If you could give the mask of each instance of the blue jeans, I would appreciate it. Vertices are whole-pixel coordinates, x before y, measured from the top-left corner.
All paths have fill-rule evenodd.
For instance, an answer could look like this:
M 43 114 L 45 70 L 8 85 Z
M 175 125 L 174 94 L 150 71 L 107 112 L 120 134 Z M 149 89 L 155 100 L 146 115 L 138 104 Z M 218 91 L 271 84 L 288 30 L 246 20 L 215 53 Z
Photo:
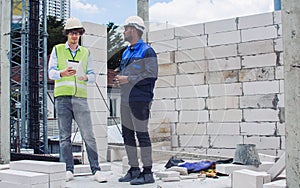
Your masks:
M 94 174 L 95 172 L 100 170 L 98 159 L 97 147 L 94 135 L 92 126 L 90 113 L 88 105 L 86 98 L 81 98 L 69 96 L 60 96 L 55 99 L 55 103 L 57 111 L 59 125 L 60 147 L 60 152 L 62 161 L 66 162 L 66 170 L 69 171 L 74 172 L 74 161 L 72 151 L 71 135 L 72 125 L 72 120 L 74 119 L 79 127 L 80 133 L 85 144 L 89 162 L 92 173 Z
M 137 152 L 137 146 L 136 144 L 135 133 L 138 140 L 141 153 L 141 158 L 143 165 L 144 169 L 149 168 L 151 169 L 153 161 L 152 160 L 152 147 L 150 138 L 148 130 L 148 123 L 150 111 L 151 102 L 129 102 L 131 103 L 121 102 L 121 112 L 122 130 L 122 134 L 125 146 L 125 148 L 128 158 L 128 164 L 132 167 L 139 167 Z

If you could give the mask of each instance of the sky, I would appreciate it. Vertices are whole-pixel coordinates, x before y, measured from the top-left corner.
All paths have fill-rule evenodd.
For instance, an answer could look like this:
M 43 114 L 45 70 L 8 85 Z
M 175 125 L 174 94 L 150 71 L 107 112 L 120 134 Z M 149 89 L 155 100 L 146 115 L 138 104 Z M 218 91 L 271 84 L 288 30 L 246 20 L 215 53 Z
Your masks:
M 164 24 L 172 26 L 180 26 L 213 21 L 262 13 L 271 12 L 274 10 L 274 0 L 149 0 L 149 19 L 150 23 L 160 24 Z M 76 17 L 83 21 L 91 22 L 101 24 L 105 24 L 112 22 L 118 25 L 122 25 L 127 17 L 133 15 L 137 15 L 137 0 L 71 0 L 71 16 Z

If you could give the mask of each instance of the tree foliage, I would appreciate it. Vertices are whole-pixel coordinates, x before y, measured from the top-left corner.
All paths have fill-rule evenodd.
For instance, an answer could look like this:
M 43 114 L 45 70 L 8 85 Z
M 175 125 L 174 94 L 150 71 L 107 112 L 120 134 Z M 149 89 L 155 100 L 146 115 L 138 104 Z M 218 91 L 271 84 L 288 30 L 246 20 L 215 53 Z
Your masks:
M 107 57 L 108 59 L 107 64 L 107 68 L 110 69 L 115 69 L 119 67 L 121 62 L 122 54 L 126 47 L 126 45 L 123 39 L 122 33 L 119 31 L 118 30 L 119 26 L 115 25 L 113 22 L 109 22 L 107 25 Z
M 64 20 L 57 20 L 57 18 L 53 16 L 48 16 L 47 19 L 47 30 L 48 34 L 47 49 L 47 53 L 50 54 L 52 50 L 52 49 L 56 44 L 65 43 L 67 39 L 66 40 L 66 36 L 64 36 L 62 32 L 64 27 Z

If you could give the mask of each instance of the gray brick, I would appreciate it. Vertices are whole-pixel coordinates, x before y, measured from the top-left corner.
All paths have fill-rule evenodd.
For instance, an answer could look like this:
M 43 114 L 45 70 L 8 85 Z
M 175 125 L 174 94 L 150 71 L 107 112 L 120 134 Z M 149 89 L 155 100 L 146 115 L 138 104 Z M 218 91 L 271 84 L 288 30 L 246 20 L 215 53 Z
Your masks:
M 250 55 L 266 53 L 270 53 L 274 52 L 274 44 L 273 39 L 268 39 L 270 40 L 252 41 L 240 43 L 238 45 L 238 50 L 240 55 Z
M 205 33 L 208 34 L 222 32 L 237 30 L 236 18 L 231 18 L 229 19 L 221 20 L 209 22 L 205 23 Z
M 212 72 L 208 72 L 207 75 L 207 83 L 210 84 L 228 83 L 233 83 L 238 82 L 238 70 L 232 71 L 231 70 L 229 71 Z
M 178 27 L 175 28 L 175 36 L 178 37 L 189 37 L 193 36 L 202 35 L 204 34 L 204 24 L 193 24 L 195 25 L 190 25 L 186 26 Z
M 265 13 L 261 14 L 253 15 L 243 17 L 239 17 L 238 20 L 238 29 L 252 28 L 255 27 L 268 26 L 273 24 L 273 14 L 271 13 Z
M 232 58 L 227 58 L 211 60 L 208 60 L 208 67 L 209 71 L 219 71 L 230 70 L 234 70 L 241 69 L 241 61 L 240 57 L 236 57 Z
M 241 42 L 240 31 L 232 31 L 228 32 L 225 32 L 213 34 L 208 35 L 208 46 L 222 45 L 227 44 L 237 43 Z
M 278 37 L 277 28 L 276 26 L 269 26 L 265 27 L 262 27 L 249 29 L 241 30 L 241 42 L 253 41 L 258 40 L 263 40 L 276 38 Z
M 202 36 L 198 36 L 186 38 L 178 39 L 178 50 L 184 50 L 188 49 L 201 48 L 207 46 L 207 36 L 205 35 L 200 35 Z
M 255 81 L 259 81 L 274 80 L 275 76 L 275 74 L 274 67 L 262 67 L 262 68 L 244 69 L 240 71 L 239 76 L 239 81 L 242 82 Z

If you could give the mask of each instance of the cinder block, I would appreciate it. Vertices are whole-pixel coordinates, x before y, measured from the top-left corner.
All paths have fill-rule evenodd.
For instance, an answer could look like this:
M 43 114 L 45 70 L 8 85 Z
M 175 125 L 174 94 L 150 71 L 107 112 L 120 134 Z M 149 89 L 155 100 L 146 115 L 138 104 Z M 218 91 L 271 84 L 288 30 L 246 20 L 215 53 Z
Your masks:
M 87 173 L 91 173 L 90 166 L 88 165 L 75 165 L 74 168 L 74 173 L 75 175 L 80 174 Z
M 101 169 L 101 171 L 111 171 L 111 165 L 107 163 L 100 163 L 99 165 Z
M 50 184 L 49 188 L 66 188 L 66 181 L 64 180 L 60 180 L 58 181 L 52 181 Z
M 159 179 L 165 178 L 169 178 L 178 177 L 179 179 L 180 175 L 180 172 L 174 171 L 158 171 L 160 172 L 155 172 L 156 177 L 161 178 Z
M 3 188 L 49 188 L 49 184 L 47 183 L 38 184 L 32 185 L 21 183 L 10 182 L 0 181 L 0 187 Z M 51 187 L 50 185 L 50 188 L 65 188 L 63 187 Z
M 160 179 L 164 182 L 169 182 L 180 181 L 180 177 L 167 177 L 166 178 L 162 178 Z
M 14 170 L 29 171 L 33 172 L 50 173 L 65 172 L 66 166 L 65 168 L 65 163 L 59 162 L 47 162 L 43 161 L 25 160 L 19 160 L 21 161 L 16 161 L 10 162 L 10 169 Z
M 232 188 L 263 188 L 263 184 L 268 183 L 271 181 L 271 176 L 265 172 L 258 172 L 246 169 L 242 169 L 244 170 L 238 170 L 233 172 L 232 181 Z
M 234 171 L 239 170 L 246 169 L 260 172 L 269 170 L 275 163 L 273 162 L 262 162 L 262 163 L 258 168 L 252 165 L 247 165 L 229 164 L 217 164 L 216 167 L 216 171 L 221 173 L 223 174 L 227 174 L 229 175 L 233 173 Z
M 32 172 L 22 171 L 16 170 L 12 170 L 8 169 L 10 170 L 1 170 L 0 173 L 0 182 L 12 182 L 16 184 L 24 184 L 28 185 L 43 184 L 48 184 L 49 179 L 47 174 Z
M 3 164 L 5 165 L 0 165 L 0 170 L 5 170 L 10 168 L 9 164 Z
M 281 179 L 283 180 L 280 180 L 264 184 L 263 187 L 264 188 L 287 188 L 286 181 L 286 179 Z

